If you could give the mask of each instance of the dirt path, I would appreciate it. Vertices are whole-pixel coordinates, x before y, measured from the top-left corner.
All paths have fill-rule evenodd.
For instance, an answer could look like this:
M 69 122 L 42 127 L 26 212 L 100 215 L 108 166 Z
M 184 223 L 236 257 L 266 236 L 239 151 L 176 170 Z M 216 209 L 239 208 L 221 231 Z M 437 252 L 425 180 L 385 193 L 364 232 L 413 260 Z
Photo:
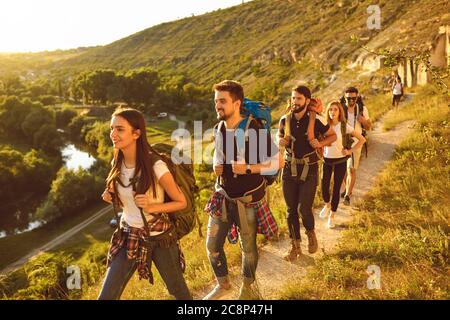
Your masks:
M 16 270 L 31 259 L 45 252 L 54 248 L 64 242 L 77 233 L 92 223 L 100 218 L 105 214 L 111 211 L 111 206 L 107 206 L 99 211 L 89 218 L 75 226 L 69 230 L 63 233 L 44 245 L 40 247 L 33 250 L 25 256 L 7 266 L 2 270 L 0 272 L 0 276 L 5 275 L 12 272 Z
M 306 236 L 301 226 L 303 256 L 293 263 L 285 261 L 282 257 L 288 249 L 290 244 L 288 239 L 272 242 L 259 249 L 260 257 L 257 272 L 257 281 L 260 292 L 264 299 L 279 299 L 279 288 L 281 288 L 292 279 L 305 276 L 307 272 L 315 263 L 315 259 L 319 258 L 325 252 L 330 252 L 338 242 L 344 229 L 343 225 L 352 219 L 352 208 L 341 204 L 338 209 L 335 220 L 336 228 L 330 230 L 326 226 L 326 219 L 319 219 L 318 214 L 321 209 L 315 209 L 316 233 L 319 244 L 319 251 L 313 255 L 308 253 Z M 393 130 L 386 132 L 382 132 L 383 117 L 370 133 L 368 140 L 369 145 L 368 158 L 363 153 L 361 163 L 357 175 L 357 180 L 351 201 L 353 207 L 371 189 L 378 175 L 384 168 L 392 156 L 395 148 L 410 131 L 411 122 L 402 123 Z M 229 270 L 232 275 L 233 291 L 224 299 L 237 299 L 240 284 L 239 267 Z M 199 293 L 199 297 L 213 288 L 212 284 L 205 292 Z

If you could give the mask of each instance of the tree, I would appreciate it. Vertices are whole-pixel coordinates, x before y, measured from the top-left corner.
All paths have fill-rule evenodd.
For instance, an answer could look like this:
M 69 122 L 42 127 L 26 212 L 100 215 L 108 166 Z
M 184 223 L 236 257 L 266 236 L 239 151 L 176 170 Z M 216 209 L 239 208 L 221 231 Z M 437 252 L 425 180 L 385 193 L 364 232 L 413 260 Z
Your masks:
M 54 124 L 55 120 L 54 120 L 53 115 L 49 110 L 45 109 L 40 106 L 35 106 L 30 110 L 32 110 L 25 118 L 22 123 L 21 127 L 23 131 L 24 136 L 28 138 L 30 143 L 33 143 L 34 136 L 37 131 L 45 124 Z
M 61 110 L 57 110 L 55 113 L 55 123 L 58 128 L 63 128 L 67 126 L 73 118 L 77 116 L 77 113 L 75 109 L 70 107 L 64 106 Z
M 142 103 L 144 106 L 148 106 L 157 93 L 160 82 L 159 73 L 151 69 L 145 68 L 140 69 L 134 70 L 129 71 L 125 76 L 126 89 L 124 94 L 124 98 L 127 103 L 135 103 L 139 107 Z
M 115 79 L 116 75 L 114 71 L 110 70 L 104 70 L 100 69 L 92 72 L 88 74 L 87 81 L 89 89 L 90 94 L 90 98 L 96 103 L 100 102 L 102 104 L 106 104 L 107 100 L 108 92 L 108 87 L 114 84 Z
M 19 98 L 15 96 L 11 96 L 6 98 L 4 102 L 0 106 L 0 132 L 4 135 L 8 137 L 15 137 L 19 138 L 24 137 L 24 133 L 21 126 L 19 124 L 23 123 L 25 119 L 29 114 L 35 104 L 34 104 L 28 99 L 19 100 Z
M 63 144 L 62 140 L 60 136 L 57 131 L 55 124 L 43 124 L 37 132 L 34 133 L 33 138 L 33 146 L 40 149 L 50 152 L 54 152 L 60 148 Z
M 45 204 L 49 207 L 55 206 L 60 216 L 69 216 L 75 214 L 97 199 L 101 191 L 104 186 L 102 181 L 96 178 L 87 171 L 81 168 L 76 171 L 69 170 L 64 167 L 58 171 L 56 179 L 52 183 L 49 199 L 50 203 Z M 48 219 L 57 218 L 55 217 L 45 217 Z

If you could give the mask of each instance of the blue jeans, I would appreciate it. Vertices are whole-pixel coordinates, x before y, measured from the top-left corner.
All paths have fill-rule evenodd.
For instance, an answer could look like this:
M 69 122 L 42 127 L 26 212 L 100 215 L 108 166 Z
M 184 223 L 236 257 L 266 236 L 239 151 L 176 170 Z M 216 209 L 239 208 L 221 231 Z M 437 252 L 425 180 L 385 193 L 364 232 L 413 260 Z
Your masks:
M 186 283 L 179 263 L 179 256 L 178 247 L 176 244 L 168 248 L 155 248 L 153 252 L 153 261 L 161 276 L 170 294 L 174 296 L 178 300 L 193 300 Z M 107 271 L 101 291 L 98 298 L 100 300 L 118 300 L 129 281 L 136 270 L 136 265 L 135 260 L 128 260 L 127 255 L 126 248 L 121 248 L 112 261 Z
M 206 246 L 209 259 L 216 277 L 224 277 L 228 275 L 227 259 L 224 250 L 224 243 L 229 230 L 234 222 L 239 228 L 241 227 L 237 206 L 234 202 L 226 201 L 227 211 L 226 216 L 219 218 L 209 217 Z M 246 236 L 240 231 L 240 242 L 242 253 L 242 274 L 247 278 L 254 280 L 258 261 L 258 255 L 256 242 L 257 226 L 257 220 L 254 207 L 246 207 L 246 215 L 249 231 Z

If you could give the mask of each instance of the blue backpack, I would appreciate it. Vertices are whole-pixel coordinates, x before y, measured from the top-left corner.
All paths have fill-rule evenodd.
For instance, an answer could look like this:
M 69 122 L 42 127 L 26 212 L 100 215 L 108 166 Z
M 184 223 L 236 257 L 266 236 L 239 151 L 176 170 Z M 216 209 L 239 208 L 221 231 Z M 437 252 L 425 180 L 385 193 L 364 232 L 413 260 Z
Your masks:
M 258 101 L 253 101 L 244 97 L 241 114 L 245 117 L 239 124 L 236 131 L 236 142 L 238 150 L 241 150 L 242 154 L 245 149 L 245 142 L 248 142 L 249 137 L 248 134 L 248 129 L 250 124 L 253 119 L 257 120 L 264 128 L 270 132 L 272 120 L 271 113 L 271 107 L 267 106 L 263 103 Z M 264 175 L 268 185 L 271 185 L 277 179 L 279 170 L 275 170 L 274 172 L 269 172 Z

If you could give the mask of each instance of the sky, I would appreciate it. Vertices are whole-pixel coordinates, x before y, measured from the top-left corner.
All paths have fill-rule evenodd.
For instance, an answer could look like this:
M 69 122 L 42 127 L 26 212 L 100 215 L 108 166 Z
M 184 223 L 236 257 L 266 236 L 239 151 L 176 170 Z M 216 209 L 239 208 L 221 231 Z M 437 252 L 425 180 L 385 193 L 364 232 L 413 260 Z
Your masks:
M 48 50 L 65 49 L 108 44 L 142 30 L 158 24 L 208 12 L 221 8 L 225 8 L 243 3 L 241 0 L 104 0 L 0 0 L 0 52 L 34 52 Z

